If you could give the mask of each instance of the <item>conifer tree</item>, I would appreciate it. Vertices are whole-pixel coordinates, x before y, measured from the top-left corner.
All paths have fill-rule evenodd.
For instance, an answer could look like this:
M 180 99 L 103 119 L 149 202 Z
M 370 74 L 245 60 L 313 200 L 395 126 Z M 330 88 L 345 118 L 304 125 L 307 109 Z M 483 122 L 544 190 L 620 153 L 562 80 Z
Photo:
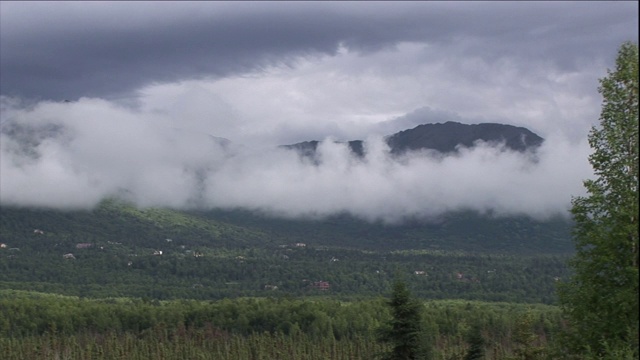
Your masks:
M 381 331 L 380 341 L 392 344 L 392 350 L 383 358 L 387 360 L 403 360 L 426 359 L 430 359 L 430 348 L 427 344 L 426 338 L 422 328 L 422 305 L 415 299 L 412 296 L 404 281 L 400 280 L 395 280 L 391 298 L 387 304 L 391 307 L 392 318 L 387 329 Z
M 469 331 L 467 335 L 467 341 L 469 344 L 469 348 L 463 360 L 481 360 L 485 358 L 485 344 L 486 342 L 482 334 L 482 330 L 479 324 L 475 324 Z

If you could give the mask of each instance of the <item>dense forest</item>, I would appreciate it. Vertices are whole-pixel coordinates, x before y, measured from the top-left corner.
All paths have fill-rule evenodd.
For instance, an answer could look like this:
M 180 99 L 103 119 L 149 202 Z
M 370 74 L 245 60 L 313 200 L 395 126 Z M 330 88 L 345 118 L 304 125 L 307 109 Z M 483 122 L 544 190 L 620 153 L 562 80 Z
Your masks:
M 568 223 L 560 219 L 542 223 L 522 218 L 488 220 L 470 213 L 453 214 L 436 222 L 415 222 L 403 225 L 369 224 L 343 215 L 324 220 L 276 219 L 239 210 L 191 212 L 162 209 L 141 209 L 110 199 L 92 211 L 62 211 L 0 207 L 0 350 L 7 359 L 57 358 L 142 359 L 158 358 L 171 359 L 199 358 L 210 359 L 353 359 L 381 357 L 390 347 L 378 341 L 378 333 L 387 326 L 391 314 L 385 301 L 394 280 L 401 276 L 424 306 L 424 322 L 437 359 L 462 359 L 472 346 L 471 329 L 481 329 L 483 351 L 492 359 L 522 358 L 523 354 L 552 351 L 547 343 L 564 327 L 556 301 L 556 285 L 568 275 Z
M 166 301 L 117 298 L 92 299 L 10 290 L 0 291 L 0 349 L 5 359 L 58 358 L 148 359 L 153 358 L 177 359 L 194 358 L 217 359 L 269 359 L 280 358 L 303 359 L 338 359 L 371 358 L 386 350 L 385 346 L 376 341 L 378 331 L 386 325 L 391 316 L 383 298 L 345 302 L 326 297 L 288 298 L 240 298 L 211 301 L 184 300 Z M 469 335 L 475 326 L 480 326 L 488 359 L 522 358 L 521 354 L 541 354 L 549 342 L 561 329 L 563 325 L 558 307 L 537 304 L 523 305 L 511 303 L 444 300 L 425 301 L 423 323 L 434 346 L 436 359 L 461 359 L 470 347 Z

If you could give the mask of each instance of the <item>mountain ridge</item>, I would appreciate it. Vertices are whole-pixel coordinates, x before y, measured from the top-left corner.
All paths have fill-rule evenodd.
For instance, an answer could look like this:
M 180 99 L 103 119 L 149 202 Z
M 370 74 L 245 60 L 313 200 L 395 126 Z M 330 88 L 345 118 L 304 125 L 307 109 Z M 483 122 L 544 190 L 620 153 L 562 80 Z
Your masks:
M 544 142 L 543 138 L 526 128 L 511 125 L 496 123 L 464 124 L 452 121 L 448 121 L 444 123 L 428 123 L 419 125 L 411 129 L 404 130 L 384 137 L 384 141 L 389 146 L 391 154 L 398 155 L 411 151 L 428 150 L 433 150 L 446 154 L 456 153 L 461 147 L 472 148 L 481 142 L 494 145 L 503 144 L 506 149 L 519 152 L 534 151 Z M 283 148 L 297 151 L 303 156 L 314 156 L 320 141 L 316 140 L 310 140 L 292 144 L 279 146 Z M 348 141 L 336 141 L 336 143 L 346 144 L 354 154 L 360 157 L 364 156 L 364 148 L 365 142 L 361 140 L 352 140 Z

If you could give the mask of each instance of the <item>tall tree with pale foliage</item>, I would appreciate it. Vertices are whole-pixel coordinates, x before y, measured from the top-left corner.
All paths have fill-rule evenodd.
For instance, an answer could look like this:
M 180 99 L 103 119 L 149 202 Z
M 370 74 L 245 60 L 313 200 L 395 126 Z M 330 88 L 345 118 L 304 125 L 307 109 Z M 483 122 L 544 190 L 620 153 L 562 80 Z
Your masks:
M 600 80 L 599 92 L 604 97 L 599 126 L 591 129 L 589 143 L 594 152 L 588 157 L 595 174 L 595 179 L 583 181 L 588 195 L 572 199 L 572 213 L 575 221 L 574 236 L 576 254 L 570 263 L 575 273 L 571 279 L 560 287 L 559 294 L 561 305 L 569 321 L 568 348 L 580 358 L 638 359 L 639 292 L 638 251 L 639 184 L 638 107 L 638 44 L 627 42 L 620 47 L 616 61 L 616 68 Z

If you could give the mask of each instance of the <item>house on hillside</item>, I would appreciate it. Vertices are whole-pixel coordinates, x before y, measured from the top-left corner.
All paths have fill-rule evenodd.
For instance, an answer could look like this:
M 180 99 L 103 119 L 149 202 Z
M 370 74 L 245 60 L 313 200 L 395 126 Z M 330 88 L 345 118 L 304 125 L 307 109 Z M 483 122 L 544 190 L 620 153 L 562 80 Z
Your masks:
M 8 246 L 4 243 L 0 243 L 0 248 L 7 248 Z
M 64 254 L 63 257 L 65 259 L 76 259 L 75 256 L 71 253 L 66 253 L 68 254 Z
M 39 229 L 34 229 L 34 234 L 44 234 L 44 231 L 43 231 Z
M 94 245 L 91 243 L 78 243 L 77 245 L 76 243 L 76 248 L 79 249 L 84 249 L 92 247 Z
M 319 290 L 324 291 L 328 290 L 330 287 L 330 283 L 326 281 L 316 281 L 311 284 L 312 288 Z

